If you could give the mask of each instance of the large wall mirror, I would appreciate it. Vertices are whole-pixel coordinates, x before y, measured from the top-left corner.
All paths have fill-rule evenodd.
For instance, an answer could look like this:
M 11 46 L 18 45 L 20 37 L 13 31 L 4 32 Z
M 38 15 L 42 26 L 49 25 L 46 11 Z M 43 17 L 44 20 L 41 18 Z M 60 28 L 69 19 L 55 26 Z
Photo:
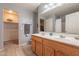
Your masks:
M 79 23 L 79 6 L 78 8 L 79 4 L 69 3 L 70 4 L 67 3 L 65 4 L 64 4 L 58 7 L 48 11 L 49 12 L 46 12 L 42 14 L 41 14 L 39 18 L 40 18 L 40 31 L 49 32 L 63 33 L 70 33 L 75 34 L 79 34 L 79 25 L 78 27 Z M 42 18 L 43 21 L 41 21 Z

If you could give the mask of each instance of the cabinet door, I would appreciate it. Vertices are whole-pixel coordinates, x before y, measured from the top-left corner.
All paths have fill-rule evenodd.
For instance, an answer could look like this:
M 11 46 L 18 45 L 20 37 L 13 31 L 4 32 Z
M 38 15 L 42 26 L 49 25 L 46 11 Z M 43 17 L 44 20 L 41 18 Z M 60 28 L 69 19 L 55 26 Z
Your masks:
M 55 50 L 55 56 L 68 56 L 66 53 L 59 50 Z
M 36 41 L 36 53 L 37 55 L 42 56 L 42 43 L 38 41 Z
M 52 47 L 47 46 L 43 46 L 43 56 L 54 56 L 54 49 L 50 48 Z
M 34 53 L 36 49 L 35 44 L 35 40 L 32 39 L 32 50 Z

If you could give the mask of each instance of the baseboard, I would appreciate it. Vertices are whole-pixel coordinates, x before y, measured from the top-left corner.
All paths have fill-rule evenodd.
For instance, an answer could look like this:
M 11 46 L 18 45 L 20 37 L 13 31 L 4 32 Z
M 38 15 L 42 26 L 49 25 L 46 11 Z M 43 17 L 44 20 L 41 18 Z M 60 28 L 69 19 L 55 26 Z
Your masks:
M 26 43 L 22 44 L 18 45 L 20 46 L 24 46 L 28 44 Z

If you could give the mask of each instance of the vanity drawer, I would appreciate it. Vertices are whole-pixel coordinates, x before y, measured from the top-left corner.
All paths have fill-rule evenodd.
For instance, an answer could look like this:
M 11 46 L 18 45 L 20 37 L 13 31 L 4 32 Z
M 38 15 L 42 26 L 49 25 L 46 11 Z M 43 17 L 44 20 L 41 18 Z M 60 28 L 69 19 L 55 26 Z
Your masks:
M 32 39 L 37 41 L 42 42 L 42 38 L 35 36 L 32 35 Z

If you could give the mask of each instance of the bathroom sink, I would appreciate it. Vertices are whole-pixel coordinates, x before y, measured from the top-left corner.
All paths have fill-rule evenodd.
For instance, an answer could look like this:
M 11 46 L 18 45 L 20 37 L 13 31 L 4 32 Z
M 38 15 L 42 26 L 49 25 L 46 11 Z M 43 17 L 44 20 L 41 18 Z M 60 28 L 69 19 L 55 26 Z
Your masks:
M 40 35 L 44 36 L 48 38 L 52 38 L 64 40 L 70 40 L 68 41 L 75 40 L 79 40 L 79 37 L 73 38 L 75 37 L 69 37 L 64 35 L 60 35 L 55 33 L 50 33 L 40 32 Z
M 54 35 L 51 37 L 58 38 L 65 38 L 65 36 L 61 35 Z
M 79 36 L 78 36 L 74 38 L 77 40 L 79 40 Z
M 75 38 L 71 37 L 62 36 L 58 35 L 60 36 L 53 36 L 53 38 L 64 40 L 77 40 Z
M 79 40 L 79 39 L 75 39 L 75 40 Z

